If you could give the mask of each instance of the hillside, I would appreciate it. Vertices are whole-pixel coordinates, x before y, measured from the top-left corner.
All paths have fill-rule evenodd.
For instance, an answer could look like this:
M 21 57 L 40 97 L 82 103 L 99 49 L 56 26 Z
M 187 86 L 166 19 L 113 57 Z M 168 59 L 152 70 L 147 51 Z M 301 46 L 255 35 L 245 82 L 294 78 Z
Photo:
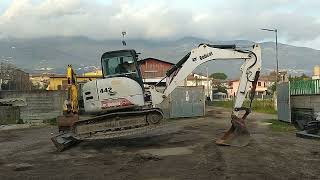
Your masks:
M 0 52 L 1 58 L 11 61 L 18 66 L 30 72 L 40 68 L 47 67 L 53 68 L 53 72 L 63 73 L 67 64 L 72 64 L 82 72 L 85 69 L 90 70 L 92 66 L 99 66 L 100 61 L 100 57 L 103 52 L 118 49 L 124 49 L 120 40 L 105 40 L 103 41 L 90 39 L 82 37 L 56 37 L 54 38 L 28 39 L 20 39 L 0 40 Z M 139 39 L 135 40 L 127 40 L 127 49 L 135 49 L 141 53 L 140 58 L 153 57 L 175 63 L 180 59 L 191 49 L 202 43 L 229 44 L 236 44 L 240 46 L 247 46 L 253 43 L 245 40 L 233 41 L 212 41 L 191 37 L 187 37 L 181 39 L 169 41 L 143 40 Z M 295 74 L 304 73 L 311 74 L 314 65 L 319 64 L 320 50 L 302 47 L 298 47 L 285 44 L 279 44 L 279 59 L 280 69 L 287 69 L 291 73 Z M 265 72 L 271 71 L 275 66 L 274 43 L 270 42 L 261 43 L 262 48 L 263 70 Z M 232 62 L 230 67 L 230 62 L 223 62 L 212 62 L 208 63 L 210 73 L 213 72 L 224 71 L 231 77 L 236 77 L 240 66 L 241 62 Z M 199 67 L 196 72 L 205 72 L 205 67 Z

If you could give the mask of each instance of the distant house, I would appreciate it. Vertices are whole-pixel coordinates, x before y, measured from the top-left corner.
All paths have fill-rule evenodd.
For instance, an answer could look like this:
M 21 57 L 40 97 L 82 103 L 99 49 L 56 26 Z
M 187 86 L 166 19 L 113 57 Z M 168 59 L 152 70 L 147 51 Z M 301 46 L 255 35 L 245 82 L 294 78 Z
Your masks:
M 184 81 L 179 84 L 181 86 L 204 86 L 204 92 L 206 97 L 210 97 L 211 100 L 212 98 L 212 89 L 213 91 L 212 80 L 214 79 L 210 78 L 206 78 L 208 77 L 200 74 L 193 73 L 189 75 Z
M 268 94 L 268 88 L 272 86 L 276 81 L 276 74 L 272 73 L 268 74 L 270 75 L 261 75 L 258 80 L 256 88 L 256 92 L 255 94 L 259 96 L 266 95 Z M 233 98 L 235 97 L 237 92 L 240 81 L 238 80 L 230 80 L 228 86 L 227 90 L 228 94 L 228 97 Z
M 317 64 L 314 68 L 312 79 L 320 79 L 320 66 L 318 65 Z
M 32 84 L 34 89 L 46 89 L 49 83 L 50 75 L 51 74 L 31 74 L 30 76 L 30 80 Z
M 256 95 L 267 95 L 267 91 L 269 86 L 270 86 L 270 82 L 269 81 L 259 80 L 256 87 Z M 229 87 L 227 89 L 228 95 L 230 98 L 234 98 L 235 97 L 238 90 L 238 88 L 240 81 L 238 80 L 231 80 L 233 81 L 229 81 Z
M 140 69 L 144 83 L 149 84 L 154 84 L 158 82 L 163 78 L 166 76 L 166 72 L 174 65 L 173 63 L 162 60 L 161 60 L 154 58 L 148 58 L 138 61 L 139 63 Z M 165 83 L 166 82 L 166 78 L 162 81 Z
M 259 97 L 261 97 L 265 95 L 268 95 L 269 92 L 268 91 L 271 86 L 277 81 L 276 72 L 274 71 L 268 74 L 263 74 L 259 77 L 256 88 L 256 92 L 255 94 Z M 231 98 L 235 97 L 236 94 L 238 89 L 239 84 L 239 80 L 232 80 L 230 81 L 229 82 L 227 92 L 228 92 L 228 96 Z M 278 77 L 279 82 L 287 82 L 288 80 L 288 75 L 287 71 L 280 71 Z
M 47 89 L 48 90 L 66 90 L 67 88 L 67 82 L 68 84 L 67 76 L 65 75 L 50 75 L 49 78 L 49 83 Z M 77 80 L 80 85 L 92 80 L 94 80 L 102 78 L 102 76 L 100 75 L 90 75 L 91 74 L 84 76 L 85 75 L 79 76 L 77 76 Z
M 102 78 L 103 73 L 102 75 L 102 70 L 98 69 L 96 70 L 91 72 L 87 72 L 83 73 L 83 76 L 101 76 Z

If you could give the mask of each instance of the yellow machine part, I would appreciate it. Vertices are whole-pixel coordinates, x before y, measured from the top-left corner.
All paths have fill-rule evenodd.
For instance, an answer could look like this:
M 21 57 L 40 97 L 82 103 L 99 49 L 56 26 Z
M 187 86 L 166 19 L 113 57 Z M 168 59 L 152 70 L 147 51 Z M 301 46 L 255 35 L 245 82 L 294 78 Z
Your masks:
M 74 114 L 78 113 L 78 87 L 76 75 L 72 67 L 72 65 L 68 65 L 67 72 L 67 88 L 68 92 L 67 97 L 67 101 L 64 107 L 64 111 L 68 113 L 74 113 Z

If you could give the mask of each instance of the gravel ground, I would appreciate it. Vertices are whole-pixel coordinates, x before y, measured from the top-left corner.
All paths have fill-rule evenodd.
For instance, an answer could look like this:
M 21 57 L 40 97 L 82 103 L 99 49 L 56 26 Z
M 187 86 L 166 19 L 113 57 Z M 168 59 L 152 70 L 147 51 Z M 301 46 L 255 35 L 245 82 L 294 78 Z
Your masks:
M 320 179 L 320 141 L 302 139 L 295 137 L 294 132 L 273 132 L 263 120 L 276 118 L 272 115 L 254 113 L 248 117 L 248 127 L 251 132 L 252 139 L 249 145 L 241 148 L 220 146 L 214 145 L 214 139 L 218 138 L 230 125 L 229 114 L 230 110 L 219 108 L 209 108 L 206 117 L 196 118 L 186 118 L 170 121 L 169 128 L 160 130 L 149 134 L 115 140 L 86 141 L 64 152 L 57 152 L 50 140 L 51 134 L 57 131 L 57 127 L 49 126 L 23 129 L 7 130 L 0 130 L 0 179 L 135 179 L 148 179 L 152 180 L 177 179 L 241 179 L 245 180 L 252 179 Z

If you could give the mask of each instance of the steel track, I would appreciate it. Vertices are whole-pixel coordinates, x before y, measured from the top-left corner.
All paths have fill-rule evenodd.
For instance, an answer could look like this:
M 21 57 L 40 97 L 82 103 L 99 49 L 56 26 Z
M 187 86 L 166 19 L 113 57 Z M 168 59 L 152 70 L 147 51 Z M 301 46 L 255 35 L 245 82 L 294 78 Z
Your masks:
M 162 121 L 158 124 L 150 124 L 147 120 L 147 116 L 152 113 L 156 113 L 162 116 L 161 119 L 163 119 L 163 115 L 161 110 L 156 108 L 144 110 L 137 111 L 125 112 L 109 113 L 111 114 L 102 115 L 87 119 L 76 122 L 73 127 L 72 133 L 74 137 L 79 140 L 92 139 L 108 139 L 127 136 L 144 133 L 157 129 L 162 127 Z M 113 126 L 102 128 L 104 129 L 94 128 L 104 123 L 116 123 L 121 124 L 121 120 L 122 121 L 130 122 L 130 117 L 138 118 L 142 119 L 140 123 L 134 123 L 132 124 L 128 123 L 124 126 L 113 124 Z M 92 126 L 91 130 L 92 129 L 100 129 L 98 130 L 93 130 L 88 133 L 82 134 L 77 133 L 77 129 L 82 127 L 86 127 L 88 126 Z M 115 120 L 117 118 L 123 118 L 125 119 Z

